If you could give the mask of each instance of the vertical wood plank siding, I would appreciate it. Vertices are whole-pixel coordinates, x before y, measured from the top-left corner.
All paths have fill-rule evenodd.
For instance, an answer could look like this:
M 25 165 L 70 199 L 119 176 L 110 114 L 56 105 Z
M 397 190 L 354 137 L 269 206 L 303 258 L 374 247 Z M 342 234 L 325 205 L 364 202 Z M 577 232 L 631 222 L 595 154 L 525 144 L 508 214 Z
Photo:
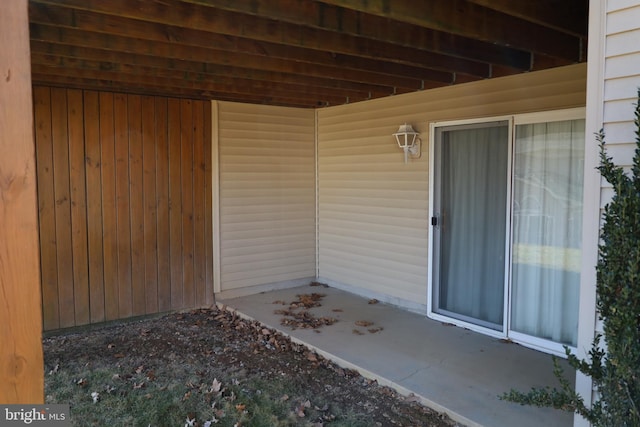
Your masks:
M 319 278 L 366 293 L 384 295 L 391 301 L 421 309 L 426 309 L 428 276 L 429 190 L 429 122 L 453 120 L 585 106 L 586 78 L 586 65 L 573 66 L 413 93 L 318 110 Z M 392 135 L 405 122 L 413 125 L 422 137 L 422 157 L 404 164 L 403 152 L 398 147 Z
M 210 305 L 213 301 L 211 217 L 211 159 L 210 102 L 41 87 L 34 87 L 34 98 L 44 329 L 50 330 L 178 309 Z
M 218 151 L 220 187 L 220 239 L 221 291 L 226 291 L 241 288 L 315 277 L 315 118 L 312 110 L 220 102 L 218 106 Z

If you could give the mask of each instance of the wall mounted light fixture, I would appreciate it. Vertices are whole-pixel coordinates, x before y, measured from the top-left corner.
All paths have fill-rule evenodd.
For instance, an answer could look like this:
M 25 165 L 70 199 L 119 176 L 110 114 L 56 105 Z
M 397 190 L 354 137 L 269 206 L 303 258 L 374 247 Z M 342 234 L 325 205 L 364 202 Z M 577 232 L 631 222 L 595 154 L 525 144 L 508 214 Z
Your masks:
M 397 132 L 393 134 L 399 147 L 404 150 L 404 160 L 406 164 L 410 153 L 413 158 L 419 158 L 421 154 L 421 140 L 419 137 L 419 133 L 414 130 L 411 125 L 406 123 L 400 126 Z

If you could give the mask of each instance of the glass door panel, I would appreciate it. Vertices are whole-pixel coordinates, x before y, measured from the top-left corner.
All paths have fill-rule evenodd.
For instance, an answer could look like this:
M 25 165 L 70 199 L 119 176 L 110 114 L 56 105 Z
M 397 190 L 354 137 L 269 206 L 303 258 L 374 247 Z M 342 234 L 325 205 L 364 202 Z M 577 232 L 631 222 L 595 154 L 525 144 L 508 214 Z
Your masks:
M 495 122 L 477 125 L 455 126 L 437 129 L 436 163 L 437 167 L 436 186 L 436 208 L 439 213 L 436 219 L 434 262 L 436 269 L 433 291 L 434 312 L 494 330 L 503 330 L 505 274 L 505 244 L 506 240 L 509 127 L 507 122 Z
M 511 284 L 511 330 L 534 337 L 574 346 L 577 339 L 578 311 L 580 278 L 584 149 L 584 120 L 570 120 L 558 122 L 517 125 L 514 152 L 513 221 Z

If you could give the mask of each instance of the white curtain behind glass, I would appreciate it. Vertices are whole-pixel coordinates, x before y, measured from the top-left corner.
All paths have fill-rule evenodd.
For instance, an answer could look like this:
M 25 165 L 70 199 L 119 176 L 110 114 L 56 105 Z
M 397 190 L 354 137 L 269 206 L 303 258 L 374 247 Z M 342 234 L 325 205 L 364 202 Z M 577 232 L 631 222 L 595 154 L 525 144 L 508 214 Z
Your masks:
M 498 330 L 502 329 L 504 310 L 504 280 L 505 260 L 504 255 L 506 232 L 508 127 L 505 123 L 490 127 L 445 131 L 442 136 L 442 163 L 441 228 L 439 308 L 468 321 Z
M 513 230 L 512 276 L 512 302 L 511 329 L 533 336 L 575 346 L 577 337 L 580 267 L 584 142 L 584 120 L 567 121 L 517 126 L 514 161 Z

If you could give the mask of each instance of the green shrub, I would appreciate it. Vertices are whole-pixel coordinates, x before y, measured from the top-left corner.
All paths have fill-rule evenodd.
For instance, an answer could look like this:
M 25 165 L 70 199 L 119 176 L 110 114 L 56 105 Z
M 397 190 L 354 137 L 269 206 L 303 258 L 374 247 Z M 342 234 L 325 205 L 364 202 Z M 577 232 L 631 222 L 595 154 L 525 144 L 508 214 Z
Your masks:
M 613 427 L 640 426 L 640 89 L 635 111 L 636 145 L 630 176 L 606 154 L 604 136 L 602 130 L 597 137 L 600 147 L 600 173 L 613 187 L 614 195 L 604 212 L 598 263 L 596 269 L 597 310 L 603 323 L 603 334 L 597 334 L 590 349 L 588 359 L 579 359 L 566 347 L 569 365 L 591 378 L 598 393 L 598 398 L 589 408 L 562 374 L 562 370 L 554 358 L 554 374 L 560 381 L 560 388 L 531 389 L 527 394 L 513 390 L 503 395 L 502 399 L 523 404 L 554 408 L 578 413 L 595 426 L 609 426 Z M 606 351 L 601 344 L 603 337 Z

